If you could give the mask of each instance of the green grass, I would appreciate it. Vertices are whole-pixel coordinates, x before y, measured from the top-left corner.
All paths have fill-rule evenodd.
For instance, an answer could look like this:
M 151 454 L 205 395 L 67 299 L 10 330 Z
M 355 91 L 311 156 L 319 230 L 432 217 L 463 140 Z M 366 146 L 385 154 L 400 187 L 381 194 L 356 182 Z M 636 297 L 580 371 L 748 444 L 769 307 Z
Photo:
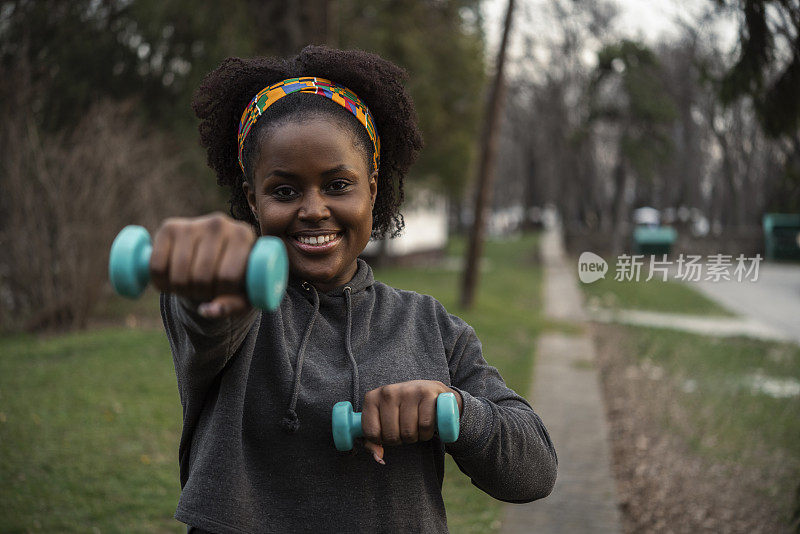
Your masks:
M 107 328 L 45 338 L 26 336 L 0 337 L 0 532 L 185 532 L 185 527 L 172 518 L 180 492 L 177 455 L 180 433 L 181 411 L 168 344 L 162 329 Z M 443 269 L 383 269 L 376 272 L 376 278 L 391 285 L 435 295 L 451 312 L 461 316 L 476 329 L 488 361 L 499 368 L 511 387 L 523 394 L 528 392 L 535 336 L 544 326 L 539 314 L 541 270 L 530 262 L 537 240 L 530 236 L 518 240 L 487 244 L 488 268 L 482 275 L 475 310 L 462 313 L 455 304 L 461 272 Z M 448 456 L 444 494 L 452 532 L 490 532 L 498 527 L 502 505 L 473 487 Z M 137 303 L 116 299 L 104 304 L 100 319 L 120 323 L 128 317 L 142 315 L 146 325 L 158 320 L 158 306 L 152 291 Z M 455 241 L 450 250 L 454 255 L 463 252 L 463 242 Z
M 777 463 L 779 475 L 771 481 L 770 496 L 794 495 L 800 475 L 800 395 L 789 395 L 777 398 L 758 388 L 753 387 L 753 376 L 765 377 L 774 384 L 796 384 L 800 377 L 800 348 L 795 345 L 767 342 L 743 338 L 716 338 L 658 329 L 628 327 L 625 351 L 642 363 L 661 367 L 674 389 L 674 397 L 688 416 L 688 421 L 674 421 L 664 412 L 664 423 L 674 432 L 678 432 L 695 451 L 719 461 L 745 465 L 773 473 Z
M 628 309 L 696 315 L 733 316 L 730 312 L 685 284 L 671 281 L 666 282 L 655 279 L 645 282 L 644 278 L 637 282 L 633 281 L 615 281 L 611 274 L 605 278 L 589 284 L 580 284 L 584 291 L 588 305 L 598 307 L 613 309 Z
M 181 417 L 181 410 L 167 341 L 163 332 L 111 329 L 58 336 L 43 340 L 27 336 L 0 339 L 0 481 L 0 531 L 88 532 L 93 528 L 106 532 L 141 531 L 146 532 L 181 531 L 181 525 L 172 518 L 179 493 L 177 454 Z

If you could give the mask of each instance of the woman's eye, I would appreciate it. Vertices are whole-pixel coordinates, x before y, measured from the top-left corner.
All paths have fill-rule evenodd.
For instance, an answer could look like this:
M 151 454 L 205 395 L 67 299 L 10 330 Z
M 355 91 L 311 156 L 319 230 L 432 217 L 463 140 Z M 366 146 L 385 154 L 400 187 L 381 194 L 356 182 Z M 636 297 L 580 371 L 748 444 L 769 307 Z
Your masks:
M 349 185 L 350 185 L 348 181 L 344 180 L 334 180 L 328 184 L 328 189 L 334 192 L 340 192 L 346 190 Z
M 281 199 L 290 199 L 294 197 L 295 191 L 290 187 L 286 186 L 282 186 L 273 190 L 273 194 L 276 198 Z

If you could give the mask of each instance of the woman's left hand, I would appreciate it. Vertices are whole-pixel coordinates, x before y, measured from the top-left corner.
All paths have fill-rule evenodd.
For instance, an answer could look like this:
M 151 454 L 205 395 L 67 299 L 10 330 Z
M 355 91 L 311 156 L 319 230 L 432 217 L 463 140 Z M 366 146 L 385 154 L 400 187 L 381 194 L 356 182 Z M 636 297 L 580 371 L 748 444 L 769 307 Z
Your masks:
M 389 446 L 431 440 L 436 430 L 436 401 L 440 393 L 451 392 L 455 394 L 460 414 L 463 402 L 460 394 L 439 381 L 427 380 L 416 380 L 382 386 L 366 393 L 362 410 L 362 427 L 365 440 L 365 447 L 370 451 L 377 462 L 383 464 L 384 444 Z

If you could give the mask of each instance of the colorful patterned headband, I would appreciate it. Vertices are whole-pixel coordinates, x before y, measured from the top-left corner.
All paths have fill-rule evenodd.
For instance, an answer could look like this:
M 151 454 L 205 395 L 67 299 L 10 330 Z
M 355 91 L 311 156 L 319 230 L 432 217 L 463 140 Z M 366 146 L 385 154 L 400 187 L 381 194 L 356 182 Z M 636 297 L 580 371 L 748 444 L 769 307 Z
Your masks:
M 267 87 L 259 92 L 251 101 L 242 114 L 238 131 L 238 157 L 240 165 L 244 173 L 243 158 L 243 150 L 244 142 L 249 132 L 260 116 L 270 106 L 288 94 L 298 92 L 322 95 L 339 104 L 353 114 L 367 130 L 374 147 L 373 158 L 374 169 L 379 169 L 380 145 L 380 139 L 375 128 L 371 113 L 367 107 L 358 97 L 355 93 L 326 79 L 314 77 L 300 77 L 287 79 Z

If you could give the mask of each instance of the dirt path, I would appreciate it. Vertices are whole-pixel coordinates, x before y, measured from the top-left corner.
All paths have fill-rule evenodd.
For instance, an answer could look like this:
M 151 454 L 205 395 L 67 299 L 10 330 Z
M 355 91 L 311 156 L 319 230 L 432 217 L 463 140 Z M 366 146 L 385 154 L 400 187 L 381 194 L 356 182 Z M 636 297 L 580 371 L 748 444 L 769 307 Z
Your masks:
M 662 533 L 792 533 L 781 518 L 780 505 L 768 498 L 769 479 L 779 474 L 768 469 L 741 466 L 698 455 L 683 438 L 665 429 L 663 423 L 665 409 L 674 424 L 690 424 L 688 415 L 674 399 L 675 390 L 666 379 L 653 380 L 629 353 L 623 328 L 597 324 L 594 329 L 598 352 L 597 356 L 611 431 L 612 453 L 612 467 L 616 479 L 622 514 L 623 528 L 626 533 L 653 532 Z

